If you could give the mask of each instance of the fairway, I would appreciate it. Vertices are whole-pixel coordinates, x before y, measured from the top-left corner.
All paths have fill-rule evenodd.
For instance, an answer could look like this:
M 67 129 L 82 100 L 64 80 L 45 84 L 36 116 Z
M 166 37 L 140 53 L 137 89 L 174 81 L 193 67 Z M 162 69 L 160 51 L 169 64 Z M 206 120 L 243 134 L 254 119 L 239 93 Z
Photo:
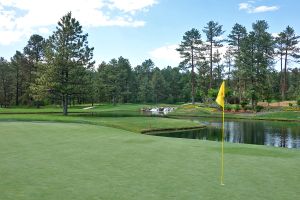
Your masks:
M 220 144 L 216 142 L 183 139 L 163 138 L 144 135 L 107 127 L 93 125 L 69 123 L 23 122 L 0 122 L 0 199 L 7 200 L 46 200 L 51 199 L 55 200 L 98 199 L 108 200 L 123 199 L 226 199 L 271 199 L 296 199 L 300 196 L 299 187 L 299 181 L 300 151 L 295 149 L 282 149 L 251 145 L 225 144 L 225 186 L 220 186 L 219 178 L 220 164 Z

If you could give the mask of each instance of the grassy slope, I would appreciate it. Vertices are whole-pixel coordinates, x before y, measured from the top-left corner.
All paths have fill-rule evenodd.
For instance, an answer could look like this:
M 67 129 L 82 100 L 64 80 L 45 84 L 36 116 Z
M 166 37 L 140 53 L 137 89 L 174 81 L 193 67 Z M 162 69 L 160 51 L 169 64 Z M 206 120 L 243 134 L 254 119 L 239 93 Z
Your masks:
M 66 122 L 83 123 L 90 124 L 101 125 L 118 128 L 130 131 L 137 132 L 141 132 L 145 130 L 154 129 L 185 128 L 183 127 L 189 128 L 193 127 L 198 128 L 202 126 L 199 123 L 193 122 L 189 120 L 175 119 L 155 117 L 141 117 L 143 116 L 135 117 L 103 117 L 87 115 L 74 115 L 64 116 L 57 114 L 2 114 L 0 117 L 0 121 L 43 121 L 62 122 Z
M 215 142 L 156 137 L 136 134 L 121 130 L 105 127 L 82 124 L 7 122 L 0 122 L 0 199 L 11 200 L 37 200 L 62 199 L 66 200 L 93 199 L 115 200 L 120 199 L 206 199 L 213 199 L 232 200 L 249 199 L 253 200 L 260 199 L 269 200 L 296 199 L 300 196 L 299 187 L 300 173 L 299 175 L 300 155 L 299 150 L 272 148 L 251 145 L 225 144 L 225 186 L 220 186 L 219 182 L 220 160 L 220 144 Z
M 272 112 L 268 112 L 264 113 L 265 112 L 255 113 L 230 113 L 226 112 L 224 116 L 228 118 L 247 119 L 257 119 L 272 120 L 293 121 L 300 121 L 300 112 L 298 111 L 276 111 Z M 193 117 L 221 117 L 222 113 L 213 109 L 200 107 L 190 108 L 179 107 L 175 112 L 169 113 L 169 116 L 172 117 L 188 116 Z

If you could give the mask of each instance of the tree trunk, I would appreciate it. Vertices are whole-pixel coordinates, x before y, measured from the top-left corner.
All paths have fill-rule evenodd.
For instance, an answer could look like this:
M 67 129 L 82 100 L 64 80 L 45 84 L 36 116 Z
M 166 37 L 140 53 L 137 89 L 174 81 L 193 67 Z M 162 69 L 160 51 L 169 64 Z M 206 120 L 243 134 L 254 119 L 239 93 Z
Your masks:
M 115 96 L 113 96 L 113 104 L 115 107 L 116 103 Z
M 20 105 L 19 104 L 19 75 L 17 71 L 17 75 L 16 79 L 17 77 L 16 90 L 16 106 Z
M 63 107 L 63 115 L 67 116 L 68 114 L 68 96 L 69 95 L 65 94 L 64 93 L 62 101 Z
M 194 59 L 193 50 L 193 46 L 191 50 L 192 52 L 191 51 L 192 55 L 192 72 L 191 77 L 192 75 L 191 79 L 192 77 L 192 104 L 195 104 L 195 84 L 194 69 Z
M 212 41 L 211 39 L 210 46 L 210 78 L 209 89 L 213 88 L 212 87 L 212 71 L 213 65 L 212 67 L 213 63 L 213 59 L 212 61 L 213 52 L 212 54 L 213 46 L 212 48 L 213 43 L 212 45 Z
M 237 80 L 238 80 L 238 84 L 239 98 L 240 103 L 242 100 L 241 87 L 241 81 L 239 76 Z
M 285 55 L 285 59 L 284 72 L 283 82 L 282 89 L 283 87 L 282 98 L 283 102 L 286 98 L 287 81 L 287 58 L 288 54 L 287 49 L 286 47 Z
M 284 96 L 283 81 L 283 54 L 281 50 L 280 55 L 280 64 L 281 68 L 280 75 L 280 86 L 281 92 L 282 102 L 284 100 Z

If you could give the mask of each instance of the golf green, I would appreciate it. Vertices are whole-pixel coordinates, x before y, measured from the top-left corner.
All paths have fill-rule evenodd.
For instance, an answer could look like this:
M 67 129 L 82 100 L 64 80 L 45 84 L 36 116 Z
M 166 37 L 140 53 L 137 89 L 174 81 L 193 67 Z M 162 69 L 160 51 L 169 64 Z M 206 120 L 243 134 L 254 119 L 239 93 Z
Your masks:
M 253 200 L 260 199 L 268 200 L 297 199 L 300 194 L 299 186 L 300 176 L 300 151 L 296 149 L 285 149 L 251 145 L 225 144 L 225 186 L 220 186 L 220 143 L 196 140 L 168 138 L 149 136 L 113 128 L 86 124 L 38 122 L 0 122 L 0 199 L 7 200 L 78 200 L 98 200 L 135 199 L 140 200 L 149 199 L 153 200 L 158 199 L 214 199 L 231 200 L 249 199 Z

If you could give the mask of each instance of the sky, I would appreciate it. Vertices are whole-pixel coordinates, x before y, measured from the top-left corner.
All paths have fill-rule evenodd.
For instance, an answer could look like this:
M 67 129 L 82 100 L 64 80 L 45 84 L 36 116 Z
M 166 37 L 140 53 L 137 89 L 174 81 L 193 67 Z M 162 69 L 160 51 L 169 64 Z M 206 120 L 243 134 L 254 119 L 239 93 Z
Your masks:
M 195 27 L 201 31 L 202 39 L 205 40 L 205 36 L 202 30 L 208 21 L 213 20 L 222 25 L 225 32 L 223 36 L 227 37 L 235 23 L 240 23 L 250 30 L 253 23 L 259 20 L 266 20 L 270 26 L 269 32 L 275 35 L 285 29 L 288 24 L 295 29 L 296 33 L 300 35 L 300 23 L 299 18 L 300 4 L 299 0 L 175 0 L 0 0 L 0 56 L 9 59 L 15 54 L 16 50 L 22 51 L 31 35 L 38 34 L 47 39 L 53 32 L 60 18 L 70 11 L 83 27 L 84 32 L 89 34 L 89 46 L 94 47 L 94 59 L 98 64 L 103 61 L 107 62 L 114 58 L 122 57 L 129 59 L 133 68 L 147 59 L 152 59 L 157 67 L 163 68 L 168 66 L 177 67 L 181 59 L 176 49 L 180 43 L 185 32 Z

